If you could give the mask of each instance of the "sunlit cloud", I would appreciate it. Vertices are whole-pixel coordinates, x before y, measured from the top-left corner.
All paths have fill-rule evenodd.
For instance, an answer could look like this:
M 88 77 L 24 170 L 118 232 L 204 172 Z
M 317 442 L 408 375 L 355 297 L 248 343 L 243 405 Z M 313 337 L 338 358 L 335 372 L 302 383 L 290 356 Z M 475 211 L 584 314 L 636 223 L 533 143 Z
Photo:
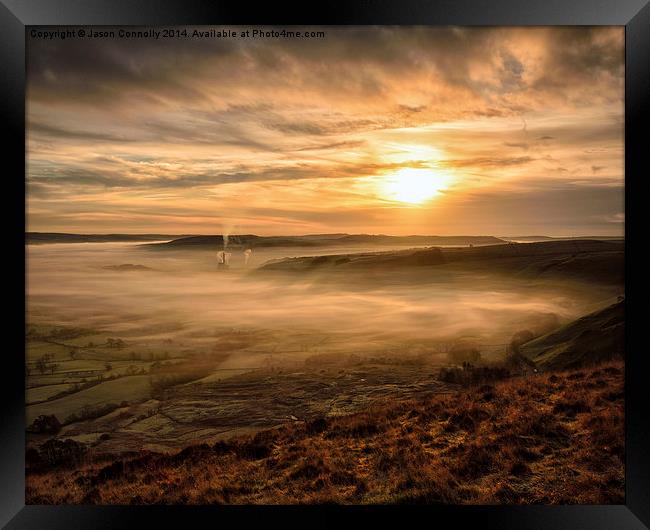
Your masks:
M 28 229 L 41 231 L 215 233 L 226 223 L 257 234 L 341 231 L 349 232 L 450 234 L 461 233 L 505 235 L 524 226 L 537 233 L 620 233 L 623 223 L 609 221 L 622 211 L 624 34 L 620 27 L 488 28 L 358 28 L 326 28 L 326 38 L 296 42 L 275 39 L 140 41 L 102 40 L 28 41 L 27 188 Z

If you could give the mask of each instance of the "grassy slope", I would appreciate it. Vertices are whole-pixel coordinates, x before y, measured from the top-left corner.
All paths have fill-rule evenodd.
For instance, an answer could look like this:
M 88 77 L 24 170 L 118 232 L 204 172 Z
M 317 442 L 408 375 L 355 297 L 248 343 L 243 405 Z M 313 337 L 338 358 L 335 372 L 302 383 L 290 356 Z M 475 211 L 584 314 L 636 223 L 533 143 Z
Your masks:
M 519 378 L 464 391 L 456 395 L 397 404 L 375 404 L 361 414 L 312 421 L 306 425 L 292 425 L 227 442 L 189 448 L 172 456 L 150 453 L 101 461 L 89 461 L 75 469 L 64 468 L 42 472 L 28 471 L 26 497 L 28 504 L 69 503 L 398 503 L 623 503 L 624 494 L 623 362 L 611 361 L 592 368 Z
M 553 368 L 576 366 L 581 364 L 602 361 L 614 355 L 623 353 L 624 337 L 624 302 L 617 303 L 578 319 L 554 331 L 529 342 L 520 347 L 520 352 L 539 366 L 546 369 Z

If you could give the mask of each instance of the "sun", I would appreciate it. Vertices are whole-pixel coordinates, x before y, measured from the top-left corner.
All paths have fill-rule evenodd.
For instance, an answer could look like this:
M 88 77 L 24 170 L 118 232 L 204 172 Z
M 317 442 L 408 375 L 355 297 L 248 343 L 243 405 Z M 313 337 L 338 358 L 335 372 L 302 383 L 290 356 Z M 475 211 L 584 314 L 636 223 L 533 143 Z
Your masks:
M 381 186 L 382 195 L 389 199 L 412 204 L 420 204 L 436 196 L 443 190 L 448 187 L 450 180 L 447 175 L 434 169 L 426 168 L 403 168 L 394 173 L 387 176 L 383 179 Z

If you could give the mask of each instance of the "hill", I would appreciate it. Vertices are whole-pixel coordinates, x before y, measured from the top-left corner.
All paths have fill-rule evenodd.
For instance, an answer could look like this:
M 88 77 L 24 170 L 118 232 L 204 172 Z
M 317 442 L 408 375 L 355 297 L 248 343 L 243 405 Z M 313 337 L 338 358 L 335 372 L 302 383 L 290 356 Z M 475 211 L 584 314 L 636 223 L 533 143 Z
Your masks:
M 354 235 L 346 234 L 321 234 L 294 236 L 259 236 L 250 234 L 228 236 L 228 246 L 236 248 L 285 247 L 315 247 L 347 245 L 353 246 L 365 245 L 404 246 L 447 245 L 490 245 L 503 243 L 503 240 L 490 236 L 395 236 L 358 234 Z M 213 249 L 222 246 L 224 242 L 223 235 L 211 235 L 207 236 L 194 236 L 179 238 L 168 242 L 148 245 L 149 247 L 163 250 L 168 249 Z
M 80 234 L 58 233 L 27 232 L 25 235 L 26 243 L 31 244 L 58 243 L 74 243 L 97 242 L 125 242 L 156 241 L 175 239 L 183 236 L 176 235 L 152 234 Z
M 427 267 L 433 271 L 437 268 L 441 271 L 488 272 L 500 272 L 528 277 L 538 277 L 557 276 L 565 278 L 614 283 L 622 283 L 624 270 L 624 244 L 620 242 L 607 242 L 594 240 L 562 241 L 491 245 L 478 247 L 409 249 L 384 252 L 373 252 L 290 258 L 269 261 L 260 267 L 259 271 L 312 272 L 330 272 L 374 269 L 389 273 L 413 267 Z
M 130 264 L 126 263 L 128 264 L 110 265 L 104 266 L 103 269 L 121 272 L 134 271 L 151 271 L 155 269 L 139 264 Z
M 176 453 L 161 454 L 148 452 L 93 457 L 73 441 L 54 440 L 39 451 L 32 449 L 27 453 L 26 504 L 216 504 L 339 503 L 562 504 L 619 504 L 624 502 L 624 382 L 622 361 L 585 369 L 519 377 L 454 393 L 408 402 L 378 402 L 361 413 L 337 417 L 322 417 L 208 445 L 193 446 Z
M 329 241 L 324 236 L 311 238 L 307 236 L 271 236 L 267 237 L 250 234 L 234 235 L 228 236 L 228 248 L 235 248 L 264 247 L 273 247 L 316 246 L 322 245 L 324 241 Z M 168 242 L 151 244 L 147 245 L 151 249 L 163 250 L 170 249 L 179 250 L 186 249 L 195 250 L 199 249 L 212 250 L 220 248 L 224 245 L 224 235 L 203 235 L 178 238 Z
M 280 271 L 307 272 L 317 270 L 344 270 L 355 269 L 359 270 L 370 269 L 397 269 L 405 267 L 444 264 L 445 260 L 439 247 L 430 249 L 411 249 L 403 251 L 373 252 L 300 257 L 294 258 L 284 258 L 269 261 L 259 268 L 263 271 Z
M 544 369 L 552 369 L 581 366 L 596 363 L 617 356 L 623 357 L 625 315 L 624 314 L 624 301 L 620 301 L 605 308 L 578 319 L 552 332 L 525 343 L 519 348 L 519 352 L 538 366 Z
M 363 244 L 368 243 L 386 245 L 428 245 L 432 246 L 439 245 L 449 246 L 486 245 L 493 245 L 503 243 L 505 240 L 491 236 L 423 236 L 419 235 L 405 236 L 371 235 L 365 234 L 358 234 L 354 235 L 346 235 L 336 240 L 337 243 L 348 244 Z
M 502 237 L 500 238 L 509 241 L 532 242 L 547 241 L 576 240 L 623 240 L 623 236 L 568 236 L 562 237 L 540 236 L 524 236 Z

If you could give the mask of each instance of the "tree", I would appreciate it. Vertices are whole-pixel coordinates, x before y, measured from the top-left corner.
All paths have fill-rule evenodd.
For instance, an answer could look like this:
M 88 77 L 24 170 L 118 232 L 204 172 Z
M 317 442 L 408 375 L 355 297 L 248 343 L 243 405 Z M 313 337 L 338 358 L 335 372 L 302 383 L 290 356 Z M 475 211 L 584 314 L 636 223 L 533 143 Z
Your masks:
M 36 360 L 36 369 L 42 374 L 44 374 L 46 369 L 47 368 L 45 355 Z
M 55 415 L 39 415 L 27 429 L 30 432 L 37 433 L 41 433 L 54 434 L 58 433 L 61 428 L 61 424 Z
M 93 413 L 93 409 L 90 405 L 86 404 L 87 405 L 84 405 L 80 411 L 80 416 L 82 419 L 86 419 L 91 417 Z

